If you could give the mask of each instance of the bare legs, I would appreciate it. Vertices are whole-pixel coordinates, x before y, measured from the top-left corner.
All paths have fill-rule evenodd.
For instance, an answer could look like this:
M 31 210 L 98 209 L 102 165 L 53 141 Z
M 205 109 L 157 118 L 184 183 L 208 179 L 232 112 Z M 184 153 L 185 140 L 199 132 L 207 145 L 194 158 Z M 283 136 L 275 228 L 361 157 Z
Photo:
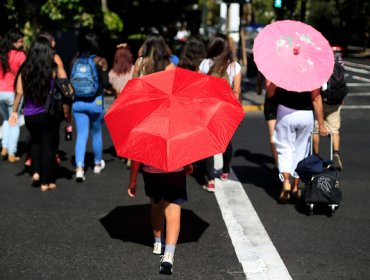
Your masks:
M 319 154 L 319 150 L 320 136 L 317 134 L 313 134 L 313 150 L 314 154 Z M 338 152 L 340 148 L 340 135 L 336 133 L 337 134 L 332 134 L 333 139 L 333 150 L 334 152 Z
M 277 169 L 278 166 L 278 155 L 276 150 L 275 145 L 273 138 L 274 129 L 275 127 L 276 119 L 272 119 L 267 121 L 269 133 L 269 136 L 271 151 L 274 161 L 274 164 Z
M 154 237 L 161 237 L 164 230 L 164 221 L 166 221 L 166 230 L 165 228 L 166 235 L 166 239 L 165 241 L 166 245 L 170 244 L 176 246 L 180 230 L 181 205 L 176 204 L 172 203 L 162 200 L 158 203 L 156 203 L 151 199 L 151 219 Z

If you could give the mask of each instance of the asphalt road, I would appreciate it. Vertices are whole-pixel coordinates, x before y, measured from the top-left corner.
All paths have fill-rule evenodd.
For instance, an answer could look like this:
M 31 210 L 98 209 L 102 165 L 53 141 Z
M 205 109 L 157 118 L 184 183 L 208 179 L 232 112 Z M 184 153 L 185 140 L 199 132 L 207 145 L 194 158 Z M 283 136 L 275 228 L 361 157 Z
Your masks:
M 188 178 L 188 189 L 189 201 L 184 205 L 182 226 L 179 243 L 177 247 L 173 277 L 158 275 L 159 258 L 151 253 L 151 239 L 148 215 L 148 201 L 141 188 L 136 199 L 129 199 L 126 194 L 129 173 L 124 164 L 116 157 L 108 132 L 104 126 L 104 156 L 107 168 L 99 175 L 93 174 L 90 142 L 87 155 L 88 170 L 83 184 L 74 182 L 73 150 L 74 142 L 61 141 L 60 150 L 62 157 L 57 190 L 43 193 L 31 186 L 30 175 L 23 169 L 23 162 L 12 164 L 0 160 L 0 279 L 196 279 L 246 279 L 246 274 L 252 275 L 253 266 L 245 268 L 238 252 L 238 243 L 230 237 L 235 230 L 227 227 L 218 197 L 203 190 L 196 173 Z M 330 218 L 324 213 L 308 216 L 294 204 L 280 205 L 276 200 L 280 187 L 272 171 L 272 159 L 270 155 L 266 123 L 261 112 L 248 112 L 233 139 L 234 151 L 232 167 L 246 194 L 250 200 L 267 234 L 291 277 L 262 277 L 258 279 L 368 279 L 370 274 L 370 207 L 367 201 L 370 196 L 369 179 L 369 128 L 370 114 L 364 105 L 370 105 L 368 94 L 370 90 L 367 74 L 360 74 L 362 80 L 353 77 L 355 72 L 351 72 L 350 83 L 362 82 L 360 86 L 351 86 L 346 104 L 358 107 L 348 107 L 342 111 L 342 147 L 341 152 L 344 168 L 341 174 L 341 186 L 344 198 L 335 216 Z M 23 160 L 26 130 L 22 127 L 19 148 Z M 252 240 L 256 232 L 240 230 L 239 235 L 246 240 Z M 247 224 L 252 212 L 244 212 L 241 204 L 239 216 L 245 217 Z M 245 257 L 256 258 L 260 255 L 250 255 L 245 251 Z M 251 248 L 259 248 L 259 244 L 252 243 Z

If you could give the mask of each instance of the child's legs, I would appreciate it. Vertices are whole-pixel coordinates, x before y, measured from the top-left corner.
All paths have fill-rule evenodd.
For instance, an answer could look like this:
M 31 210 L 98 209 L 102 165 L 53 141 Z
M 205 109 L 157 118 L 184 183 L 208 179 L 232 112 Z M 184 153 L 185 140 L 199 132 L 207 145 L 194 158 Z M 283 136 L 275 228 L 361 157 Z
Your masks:
M 163 200 L 159 201 L 160 202 L 153 200 L 155 199 L 151 198 L 151 214 L 150 212 L 151 218 L 152 228 L 154 237 L 159 237 L 159 239 L 162 235 L 163 230 L 164 226 L 164 217 Z
M 208 181 L 213 181 L 215 180 L 214 165 L 214 156 L 212 156 L 204 159 L 205 169 L 206 176 Z
M 230 166 L 232 158 L 232 155 L 233 151 L 231 141 L 230 141 L 226 148 L 225 152 L 223 154 L 223 163 L 222 172 L 225 173 L 230 173 Z
M 76 123 L 77 137 L 75 149 L 75 160 L 76 166 L 77 168 L 84 167 L 84 161 L 86 149 L 86 145 L 89 133 L 89 118 L 87 114 L 82 112 L 74 111 L 74 118 Z
M 168 202 L 164 200 L 163 201 L 164 213 L 166 221 L 166 242 L 165 240 L 166 245 L 170 244 L 172 245 L 176 245 L 178 240 L 180 229 L 181 210 L 181 206 L 178 204 Z
M 90 115 L 91 126 L 92 134 L 92 145 L 94 156 L 94 161 L 95 165 L 99 165 L 101 164 L 102 154 L 102 146 L 103 148 L 102 139 L 102 133 L 103 117 L 104 113 L 103 112 L 98 114 L 94 113 Z

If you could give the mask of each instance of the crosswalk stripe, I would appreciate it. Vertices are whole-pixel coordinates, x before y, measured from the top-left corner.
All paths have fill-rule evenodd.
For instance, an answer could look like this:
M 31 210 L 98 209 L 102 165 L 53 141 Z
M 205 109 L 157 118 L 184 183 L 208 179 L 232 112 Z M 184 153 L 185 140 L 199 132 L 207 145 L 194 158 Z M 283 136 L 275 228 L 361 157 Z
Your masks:
M 280 256 L 268 235 L 243 187 L 232 170 L 228 181 L 222 181 L 216 178 L 216 190 L 215 195 L 230 237 L 239 261 L 248 280 L 287 280 L 292 279 L 287 269 Z M 218 169 L 222 166 L 222 155 L 215 155 L 215 168 Z

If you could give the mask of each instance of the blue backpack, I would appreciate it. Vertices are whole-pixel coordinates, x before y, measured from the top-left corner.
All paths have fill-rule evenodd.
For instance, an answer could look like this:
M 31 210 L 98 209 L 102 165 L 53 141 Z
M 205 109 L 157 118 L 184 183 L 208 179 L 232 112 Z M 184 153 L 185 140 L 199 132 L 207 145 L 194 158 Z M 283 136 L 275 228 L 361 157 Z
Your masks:
M 74 63 L 71 71 L 70 80 L 75 90 L 75 98 L 89 98 L 94 97 L 97 93 L 99 89 L 99 79 L 96 65 L 94 61 L 94 56 L 90 56 L 88 57 L 80 57 L 76 59 Z

